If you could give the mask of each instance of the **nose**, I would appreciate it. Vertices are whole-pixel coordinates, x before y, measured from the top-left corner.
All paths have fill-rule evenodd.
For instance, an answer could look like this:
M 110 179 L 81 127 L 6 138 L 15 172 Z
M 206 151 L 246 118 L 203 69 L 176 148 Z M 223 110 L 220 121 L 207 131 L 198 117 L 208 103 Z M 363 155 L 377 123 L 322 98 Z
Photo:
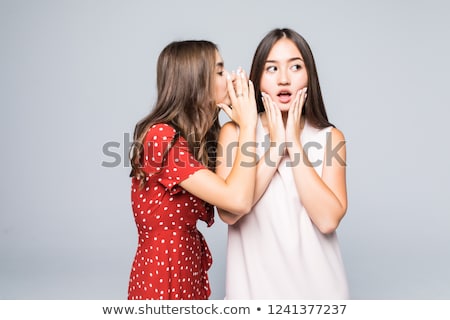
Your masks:
M 290 78 L 288 72 L 289 71 L 284 68 L 281 68 L 278 75 L 278 84 L 281 85 L 289 85 L 290 83 Z

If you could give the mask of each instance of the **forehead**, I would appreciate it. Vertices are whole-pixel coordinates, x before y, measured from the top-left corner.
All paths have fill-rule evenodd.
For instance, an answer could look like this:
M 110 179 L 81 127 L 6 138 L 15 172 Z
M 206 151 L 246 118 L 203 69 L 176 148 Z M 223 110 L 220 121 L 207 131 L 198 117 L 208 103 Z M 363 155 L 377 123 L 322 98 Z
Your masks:
M 223 63 L 223 60 L 218 50 L 216 50 L 215 55 L 215 60 L 216 64 L 219 63 Z
M 288 60 L 294 58 L 301 58 L 303 61 L 303 58 L 299 50 L 293 41 L 287 38 L 282 38 L 276 42 L 273 46 L 268 55 L 267 60 L 275 60 L 279 61 Z

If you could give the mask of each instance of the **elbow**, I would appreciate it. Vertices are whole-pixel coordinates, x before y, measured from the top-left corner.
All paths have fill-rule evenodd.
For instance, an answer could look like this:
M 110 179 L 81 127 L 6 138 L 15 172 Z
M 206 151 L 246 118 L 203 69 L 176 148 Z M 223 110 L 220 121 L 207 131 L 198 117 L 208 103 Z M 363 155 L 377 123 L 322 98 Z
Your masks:
M 334 233 L 337 229 L 339 225 L 341 220 L 345 214 L 345 213 L 344 209 L 342 212 L 337 212 L 335 216 L 329 218 L 324 220 L 317 224 L 316 225 L 319 230 L 322 234 L 328 235 Z
M 244 206 L 236 207 L 235 211 L 234 209 L 233 212 L 238 216 L 243 216 L 247 214 L 251 211 L 251 206 L 249 205 Z
M 337 227 L 338 227 L 339 223 L 334 223 L 330 222 L 332 223 L 324 223 L 317 226 L 317 227 L 322 234 L 327 235 L 331 234 L 336 231 Z
M 244 216 L 250 212 L 252 208 L 252 203 L 248 201 L 235 201 L 226 208 L 220 209 L 218 209 L 218 214 L 222 221 L 229 225 L 233 225 L 238 221 Z
M 236 214 L 236 215 L 241 216 L 245 215 L 251 211 L 252 207 L 252 199 L 242 199 L 239 201 L 234 202 L 233 208 L 231 211 Z
M 241 207 L 243 208 L 238 208 L 232 211 L 234 212 L 230 213 L 232 212 L 227 212 L 227 214 L 221 216 L 222 221 L 229 225 L 233 225 L 237 222 L 244 216 L 250 212 L 251 208 L 247 209 L 246 207 Z
M 234 214 L 238 216 L 242 216 L 245 215 L 251 211 L 253 204 L 253 197 L 251 197 L 244 195 L 239 195 L 228 201 L 227 206 L 222 208 L 229 212 Z
M 239 221 L 240 216 L 239 218 L 239 216 L 233 216 L 235 217 L 230 217 L 222 218 L 222 222 L 223 220 L 227 225 L 232 226 L 238 221 Z
M 232 226 L 233 225 L 241 218 L 241 216 L 224 210 L 222 209 L 218 209 L 218 213 L 221 220 L 228 225 Z

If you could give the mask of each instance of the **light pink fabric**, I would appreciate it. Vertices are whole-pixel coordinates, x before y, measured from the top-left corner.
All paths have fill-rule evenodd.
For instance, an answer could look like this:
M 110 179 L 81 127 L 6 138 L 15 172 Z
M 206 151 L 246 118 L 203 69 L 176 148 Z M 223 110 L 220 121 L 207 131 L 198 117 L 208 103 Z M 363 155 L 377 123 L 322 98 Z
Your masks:
M 287 158 L 284 158 L 265 193 L 250 213 L 228 229 L 227 273 L 226 284 L 226 299 L 349 299 L 349 294 L 346 276 L 336 233 L 325 235 L 320 232 L 312 222 L 298 197 L 290 165 Z M 302 143 L 309 144 L 309 158 L 312 163 L 322 161 L 315 169 L 321 176 L 327 133 L 331 131 L 331 127 L 321 130 L 316 129 L 306 124 L 302 134 Z M 258 155 L 262 156 L 268 141 L 260 120 L 257 127 Z

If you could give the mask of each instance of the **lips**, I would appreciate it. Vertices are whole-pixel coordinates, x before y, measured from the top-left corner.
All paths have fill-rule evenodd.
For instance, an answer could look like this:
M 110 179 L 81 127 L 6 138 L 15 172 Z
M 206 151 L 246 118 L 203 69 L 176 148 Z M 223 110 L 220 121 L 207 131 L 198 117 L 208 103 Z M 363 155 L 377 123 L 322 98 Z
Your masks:
M 289 103 L 291 99 L 292 95 L 293 94 L 289 91 L 283 90 L 285 91 L 280 91 L 277 95 L 279 102 L 284 103 Z

